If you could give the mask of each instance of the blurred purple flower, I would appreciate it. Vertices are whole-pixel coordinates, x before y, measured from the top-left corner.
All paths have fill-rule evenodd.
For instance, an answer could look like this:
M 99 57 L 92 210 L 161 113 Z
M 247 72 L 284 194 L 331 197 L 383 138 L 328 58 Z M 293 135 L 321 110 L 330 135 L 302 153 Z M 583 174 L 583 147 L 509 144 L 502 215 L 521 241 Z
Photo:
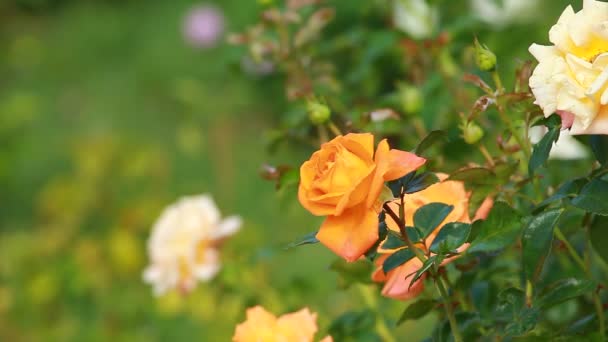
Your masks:
M 209 48 L 215 46 L 217 42 L 220 38 L 224 30 L 224 17 L 221 11 L 217 8 L 210 5 L 200 5 L 192 8 L 187 15 L 184 21 L 183 28 L 183 33 L 186 40 L 190 45 L 199 48 Z

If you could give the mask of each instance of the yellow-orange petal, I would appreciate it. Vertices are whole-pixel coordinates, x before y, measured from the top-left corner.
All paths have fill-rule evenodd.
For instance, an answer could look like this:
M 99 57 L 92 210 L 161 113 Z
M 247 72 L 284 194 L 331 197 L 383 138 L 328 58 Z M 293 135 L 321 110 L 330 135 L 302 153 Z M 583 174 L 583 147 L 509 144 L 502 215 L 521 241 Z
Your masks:
M 296 312 L 286 314 L 278 318 L 277 323 L 277 333 L 286 341 L 312 341 L 314 336 L 318 329 L 316 322 L 316 314 L 311 312 L 307 307 Z
M 328 216 L 321 226 L 319 231 L 316 236 L 319 241 L 335 253 L 350 262 L 355 261 L 362 255 L 378 240 L 378 220 L 377 213 L 373 210 L 368 209 L 363 205 L 359 205 L 354 207 L 347 209 L 339 216 Z
M 373 272 L 371 277 L 372 281 L 377 282 L 385 282 L 387 279 L 387 277 L 383 270 L 382 266 L 384 262 L 389 256 L 389 254 L 384 254 L 376 257 L 375 261 L 374 259 L 375 268 Z
M 422 166 L 426 163 L 426 159 L 418 156 L 416 154 L 409 152 L 394 149 L 390 149 L 388 157 L 388 169 L 384 176 L 384 181 L 390 181 L 402 177 L 411 172 L 416 170 Z
M 310 200 L 308 196 L 307 191 L 301 183 L 298 189 L 298 198 L 302 206 L 314 215 L 319 216 L 325 216 L 333 214 L 335 211 L 335 205 L 329 205 L 323 204 Z
M 419 259 L 414 258 L 388 273 L 388 280 L 382 290 L 382 295 L 399 300 L 408 300 L 417 297 L 424 289 L 424 280 L 427 275 L 423 275 L 410 286 L 411 280 L 415 275 L 415 273 L 422 267 L 422 263 Z
M 366 155 L 372 158 L 374 151 L 374 138 L 372 134 L 368 133 L 351 133 L 344 135 L 342 143 L 347 146 L 350 146 L 349 142 L 352 141 L 358 143 L 363 149 L 363 153 L 360 154 L 360 156 Z
M 252 342 L 260 340 L 270 340 L 270 338 L 274 338 L 274 329 L 276 325 L 276 317 L 260 306 L 257 306 L 247 309 L 245 321 L 237 325 L 235 331 L 233 338 L 233 342 Z
M 480 206 L 477 210 L 473 219 L 473 222 L 477 220 L 485 220 L 488 216 L 494 204 L 494 201 L 492 197 L 486 197 Z

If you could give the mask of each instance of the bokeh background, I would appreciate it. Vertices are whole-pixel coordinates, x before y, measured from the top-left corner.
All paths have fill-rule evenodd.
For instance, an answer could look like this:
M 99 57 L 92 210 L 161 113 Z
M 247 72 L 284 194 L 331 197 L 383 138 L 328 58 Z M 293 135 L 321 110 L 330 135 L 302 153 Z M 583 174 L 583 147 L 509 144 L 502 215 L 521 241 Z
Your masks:
M 110 1 L 42 0 L 0 0 L 0 341 L 162 341 L 167 340 L 228 341 L 247 307 L 260 303 L 278 314 L 308 306 L 317 313 L 322 332 L 334 318 L 349 310 L 360 311 L 373 304 L 359 288 L 338 289 L 336 275 L 327 268 L 335 257 L 318 245 L 285 251 L 285 244 L 317 228 L 320 221 L 300 208 L 293 188 L 277 192 L 272 183 L 262 180 L 258 173 L 263 162 L 297 165 L 311 153 L 310 147 L 290 146 L 269 151 L 263 132 L 275 126 L 287 108 L 281 75 L 256 76 L 242 72 L 243 47 L 228 46 L 223 39 L 211 48 L 197 48 L 185 40 L 182 27 L 189 11 L 201 2 L 185 0 Z M 222 273 L 210 283 L 202 284 L 188 297 L 173 293 L 156 299 L 140 275 L 147 262 L 146 241 L 152 224 L 165 206 L 184 195 L 211 193 L 224 215 L 239 214 L 245 219 L 244 229 L 224 246 Z M 467 1 L 440 1 L 447 29 L 452 31 L 456 54 L 477 36 L 499 56 L 499 67 L 511 71 L 516 62 L 532 58 L 526 53 L 530 42 L 547 42 L 547 31 L 569 1 L 544 0 L 530 20 L 494 27 L 475 19 Z M 257 21 L 262 4 L 252 0 L 207 1 L 223 12 L 227 32 L 240 31 Z M 350 1 L 327 1 L 337 7 L 338 25 L 375 30 L 377 24 L 354 20 L 366 7 Z M 397 334 L 415 340 L 428 336 L 432 318 L 398 327 Z M 404 305 L 377 298 L 388 316 L 396 320 Z M 362 58 L 368 68 L 382 67 Z

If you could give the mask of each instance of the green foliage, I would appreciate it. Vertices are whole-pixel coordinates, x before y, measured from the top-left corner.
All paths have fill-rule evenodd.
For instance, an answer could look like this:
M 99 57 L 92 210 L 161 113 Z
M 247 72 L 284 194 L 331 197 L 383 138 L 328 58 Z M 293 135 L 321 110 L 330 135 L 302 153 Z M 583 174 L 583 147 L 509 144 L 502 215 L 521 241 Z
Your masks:
M 604 166 L 608 165 L 608 137 L 605 135 L 592 135 L 590 138 L 590 145 L 593 152 L 597 160 Z
M 476 221 L 473 225 L 474 238 L 467 252 L 469 253 L 482 252 L 493 252 L 504 248 L 512 244 L 520 234 L 522 228 L 521 217 L 516 211 L 507 204 L 503 202 L 496 202 L 487 219 L 483 221 Z
M 557 223 L 564 209 L 553 209 L 534 216 L 530 219 L 523 231 L 522 238 L 522 246 L 523 268 L 526 278 L 535 281 L 538 277 L 544 264 L 546 258 L 550 251 L 553 239 L 553 233 Z
M 559 138 L 561 126 L 556 126 L 549 128 L 549 131 L 543 136 L 539 142 L 534 145 L 534 149 L 530 158 L 528 171 L 531 176 L 534 173 L 536 169 L 545 163 L 554 144 Z
M 421 299 L 417 301 L 408 305 L 408 306 L 401 315 L 397 322 L 397 326 L 407 321 L 412 320 L 417 320 L 423 317 L 429 313 L 433 308 L 437 306 L 437 303 L 433 300 L 425 299 Z
M 420 156 L 424 156 L 426 151 L 434 145 L 440 142 L 445 142 L 448 136 L 446 132 L 441 130 L 436 130 L 431 132 L 420 141 L 416 147 L 412 152 Z
M 389 256 L 384 262 L 382 267 L 385 274 L 396 268 L 415 257 L 414 252 L 408 249 L 401 249 L 394 253 Z
M 535 303 L 535 306 L 544 309 L 554 306 L 563 302 L 589 293 L 595 290 L 596 285 L 593 281 L 571 278 L 560 280 L 554 284 L 550 285 L 538 299 Z
M 430 203 L 421 207 L 414 213 L 414 225 L 420 232 L 423 239 L 433 232 L 445 219 L 450 214 L 454 208 L 453 206 L 442 203 Z
M 604 261 L 604 262 L 608 262 L 608 248 L 605 247 L 608 246 L 608 217 L 597 215 L 593 220 L 589 228 L 590 240 L 593 247 L 596 253 L 598 253 Z
M 319 233 L 315 231 L 305 235 L 295 241 L 288 244 L 285 248 L 288 249 L 294 248 L 302 245 L 311 244 L 315 244 L 319 242 L 319 240 L 315 236 Z
M 328 330 L 328 334 L 331 335 L 334 340 L 355 342 L 358 341 L 362 342 L 367 341 L 382 341 L 378 335 L 374 333 L 374 327 L 376 320 L 375 313 L 369 310 L 355 312 L 354 311 L 344 313 L 332 322 Z
M 570 202 L 574 206 L 599 215 L 608 215 L 608 181 L 596 177 L 583 187 L 578 195 Z
M 469 224 L 458 222 L 450 222 L 443 226 L 433 241 L 430 247 L 431 252 L 436 253 L 446 254 L 454 251 L 464 243 L 467 241 L 471 230 L 471 225 Z
M 388 186 L 390 189 L 394 197 L 398 198 L 402 194 L 409 194 L 421 191 L 425 189 L 431 185 L 438 182 L 439 180 L 435 174 L 430 172 L 425 172 L 418 174 L 414 171 L 401 178 L 388 182 Z

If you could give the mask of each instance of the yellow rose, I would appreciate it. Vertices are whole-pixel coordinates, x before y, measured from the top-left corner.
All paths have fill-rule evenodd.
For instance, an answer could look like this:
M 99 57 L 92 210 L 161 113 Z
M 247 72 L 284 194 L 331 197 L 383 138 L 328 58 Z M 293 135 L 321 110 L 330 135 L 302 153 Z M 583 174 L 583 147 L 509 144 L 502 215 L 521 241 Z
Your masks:
M 399 178 L 423 165 L 427 160 L 412 153 L 390 149 L 386 140 L 380 142 L 374 154 L 374 135 L 364 133 L 339 136 L 321 146 L 320 150 L 316 152 L 300 168 L 300 183 L 298 195 L 300 203 L 314 215 L 327 216 L 316 237 L 323 244 L 348 261 L 354 261 L 366 252 L 378 239 L 378 214 L 380 207 L 377 202 L 385 182 Z
M 454 207 L 452 211 L 438 227 L 426 238 L 425 243 L 417 246 L 426 253 L 441 229 L 448 222 L 462 222 L 467 223 L 471 222 L 468 212 L 470 194 L 466 191 L 463 183 L 458 181 L 443 181 L 432 185 L 422 191 L 405 196 L 405 222 L 413 222 L 414 213 L 421 207 L 427 204 L 437 202 L 448 204 Z M 385 260 L 392 254 L 402 248 L 393 249 L 378 248 L 379 257 L 375 260 L 376 268 L 372 276 L 372 280 L 378 282 L 386 282 L 382 290 L 383 296 L 401 300 L 407 300 L 417 297 L 424 289 L 425 274 L 410 287 L 410 281 L 415 274 L 423 265 L 419 258 L 414 258 L 385 274 L 382 267 Z M 493 204 L 492 200 L 488 198 L 482 204 L 475 215 L 474 220 L 486 218 Z M 387 215 L 386 222 L 388 228 L 399 233 L 399 226 Z M 399 212 L 399 206 L 397 202 L 390 202 L 389 207 L 395 212 Z M 469 244 L 465 243 L 457 250 L 460 252 L 465 251 Z M 449 264 L 456 256 L 443 261 L 442 265 Z M 437 174 L 442 181 L 448 177 L 444 174 Z
M 260 306 L 256 306 L 247 310 L 246 321 L 237 325 L 233 339 L 234 342 L 256 342 L 260 341 L 269 342 L 311 342 L 318 329 L 316 322 L 316 313 L 312 313 L 308 308 L 292 313 L 285 314 L 277 318 Z M 320 342 L 331 342 L 332 338 L 328 335 Z
M 543 109 L 545 117 L 557 112 L 562 117 L 563 127 L 571 128 L 571 134 L 608 134 L 608 63 L 608 3 L 592 0 L 583 0 L 583 10 L 575 13 L 571 6 L 567 7 L 549 33 L 549 40 L 555 45 L 547 46 L 534 44 L 528 49 L 539 63 L 529 80 L 529 84 L 536 99 L 535 103 Z

